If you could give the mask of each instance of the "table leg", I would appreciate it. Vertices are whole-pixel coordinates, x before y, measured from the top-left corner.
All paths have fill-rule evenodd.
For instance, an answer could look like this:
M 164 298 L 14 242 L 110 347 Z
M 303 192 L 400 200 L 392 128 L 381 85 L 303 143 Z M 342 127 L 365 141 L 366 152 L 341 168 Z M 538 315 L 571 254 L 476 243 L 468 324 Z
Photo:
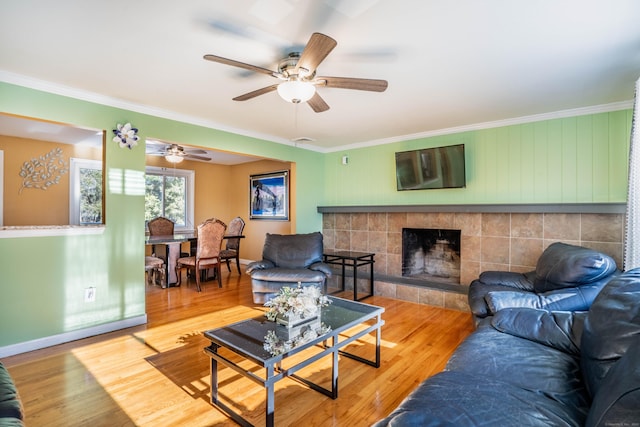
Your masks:
M 337 350 L 332 352 L 332 386 L 331 395 L 332 399 L 337 399 L 338 395 L 338 379 L 339 353 Z M 336 348 L 337 342 L 337 337 L 333 336 L 332 339 L 333 347 Z
M 266 402 L 266 427 L 274 427 L 275 398 L 275 394 L 274 390 L 275 384 L 271 381 L 268 380 L 274 376 L 274 366 L 268 366 L 267 369 Z
M 354 260 L 353 269 L 353 280 L 354 296 L 353 300 L 356 301 L 358 300 L 357 293 L 357 277 L 358 261 L 356 260 Z
M 167 253 L 167 284 L 169 285 L 177 283 L 177 277 L 175 269 L 178 259 L 180 255 L 181 247 L 181 242 L 174 242 L 166 244 L 168 248 Z
M 370 295 L 373 296 L 374 292 L 374 263 L 373 256 L 371 257 L 370 270 Z
M 212 404 L 218 404 L 218 382 L 217 361 L 215 358 L 211 357 L 210 360 L 210 371 L 211 393 L 211 397 L 210 399 Z M 217 353 L 217 348 L 214 347 L 212 350 Z

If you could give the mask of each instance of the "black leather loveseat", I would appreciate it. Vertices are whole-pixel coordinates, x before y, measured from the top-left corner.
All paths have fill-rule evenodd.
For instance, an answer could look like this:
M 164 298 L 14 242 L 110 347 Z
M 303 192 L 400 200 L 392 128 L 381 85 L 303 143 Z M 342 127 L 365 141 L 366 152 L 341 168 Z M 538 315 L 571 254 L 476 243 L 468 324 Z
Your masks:
M 636 426 L 640 424 L 640 268 L 616 276 L 602 289 L 587 312 L 555 312 L 532 308 L 506 308 L 481 321 L 478 328 L 457 348 L 444 371 L 424 381 L 386 418 L 374 426 L 519 426 Z
M 24 416 L 23 409 L 16 387 L 9 373 L 0 361 L 0 427 L 18 427 L 24 425 L 23 420 Z

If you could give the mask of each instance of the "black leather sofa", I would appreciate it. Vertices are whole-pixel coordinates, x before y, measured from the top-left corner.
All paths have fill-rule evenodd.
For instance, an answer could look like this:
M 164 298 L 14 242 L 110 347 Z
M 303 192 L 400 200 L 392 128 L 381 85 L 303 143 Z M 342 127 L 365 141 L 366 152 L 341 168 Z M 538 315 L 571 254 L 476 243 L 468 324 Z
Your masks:
M 393 426 L 519 426 L 636 426 L 640 424 L 640 268 L 615 276 L 601 291 L 587 312 L 551 311 L 532 308 L 505 308 L 481 321 L 478 328 L 455 351 L 444 371 L 424 381 L 386 418 L 376 423 L 374 427 Z
M 314 233 L 285 235 L 267 233 L 263 249 L 262 260 L 247 264 L 246 272 L 251 276 L 253 297 L 254 303 L 263 304 L 278 293 L 283 286 L 297 286 L 298 282 L 302 286 L 316 285 L 326 294 L 326 279 L 332 275 L 331 268 L 323 262 L 323 236 L 319 231 Z
M 620 273 L 614 260 L 606 254 L 584 247 L 557 242 L 548 246 L 539 257 L 535 270 L 527 273 L 496 271 L 486 271 L 470 284 L 468 295 L 469 305 L 477 324 L 481 319 L 494 314 L 501 309 L 512 307 L 525 307 L 559 311 L 580 311 L 587 310 L 604 285 L 615 275 Z
M 24 426 L 24 416 L 23 407 L 15 385 L 9 373 L 2 363 L 0 361 L 0 427 L 13 427 Z

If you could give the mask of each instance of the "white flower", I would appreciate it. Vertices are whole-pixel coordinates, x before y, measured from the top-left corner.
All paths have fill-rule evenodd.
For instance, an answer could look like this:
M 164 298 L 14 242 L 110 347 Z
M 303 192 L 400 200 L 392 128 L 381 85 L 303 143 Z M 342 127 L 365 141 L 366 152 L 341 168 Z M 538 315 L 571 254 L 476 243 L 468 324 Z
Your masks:
M 298 316 L 305 318 L 312 317 L 318 314 L 320 307 L 328 305 L 331 301 L 324 295 L 322 295 L 320 289 L 315 286 L 309 286 L 303 287 L 299 285 L 297 288 L 283 287 L 277 295 L 263 305 L 270 308 L 265 314 L 269 320 L 275 320 L 280 315 L 285 317 Z
M 118 123 L 117 128 L 113 130 L 114 134 L 116 135 L 113 139 L 113 141 L 119 143 L 120 148 L 128 147 L 130 149 L 134 146 L 136 146 L 139 139 L 138 134 L 137 136 L 138 129 L 132 127 L 130 123 L 127 123 L 123 125 Z

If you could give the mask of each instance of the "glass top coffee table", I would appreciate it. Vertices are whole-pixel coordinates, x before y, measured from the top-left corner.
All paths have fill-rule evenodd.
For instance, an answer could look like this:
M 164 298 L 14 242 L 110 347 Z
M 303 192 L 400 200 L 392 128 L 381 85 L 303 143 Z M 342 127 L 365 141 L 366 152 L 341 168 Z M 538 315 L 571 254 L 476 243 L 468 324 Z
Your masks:
M 265 338 L 276 331 L 276 323 L 268 320 L 263 316 L 242 321 L 223 327 L 206 331 L 203 335 L 212 343 L 203 350 L 211 359 L 210 369 L 211 375 L 211 403 L 224 412 L 240 425 L 247 426 L 252 425 L 229 405 L 221 401 L 218 396 L 218 363 L 232 369 L 266 389 L 266 426 L 274 426 L 275 394 L 275 383 L 286 377 L 294 378 L 311 388 L 334 399 L 338 398 L 338 369 L 339 355 L 351 358 L 377 368 L 380 364 L 381 328 L 385 322 L 381 318 L 384 308 L 331 296 L 329 296 L 330 304 L 322 308 L 321 320 L 330 330 L 323 330 L 320 335 L 279 354 L 275 354 L 265 349 Z M 297 375 L 297 371 L 327 356 L 332 356 L 332 374 L 331 389 L 327 389 Z M 372 332 L 375 333 L 375 355 L 372 360 L 344 351 L 344 347 Z M 243 361 L 248 360 L 264 369 L 262 376 L 255 369 L 247 370 L 247 363 L 237 363 L 228 351 L 241 357 Z

